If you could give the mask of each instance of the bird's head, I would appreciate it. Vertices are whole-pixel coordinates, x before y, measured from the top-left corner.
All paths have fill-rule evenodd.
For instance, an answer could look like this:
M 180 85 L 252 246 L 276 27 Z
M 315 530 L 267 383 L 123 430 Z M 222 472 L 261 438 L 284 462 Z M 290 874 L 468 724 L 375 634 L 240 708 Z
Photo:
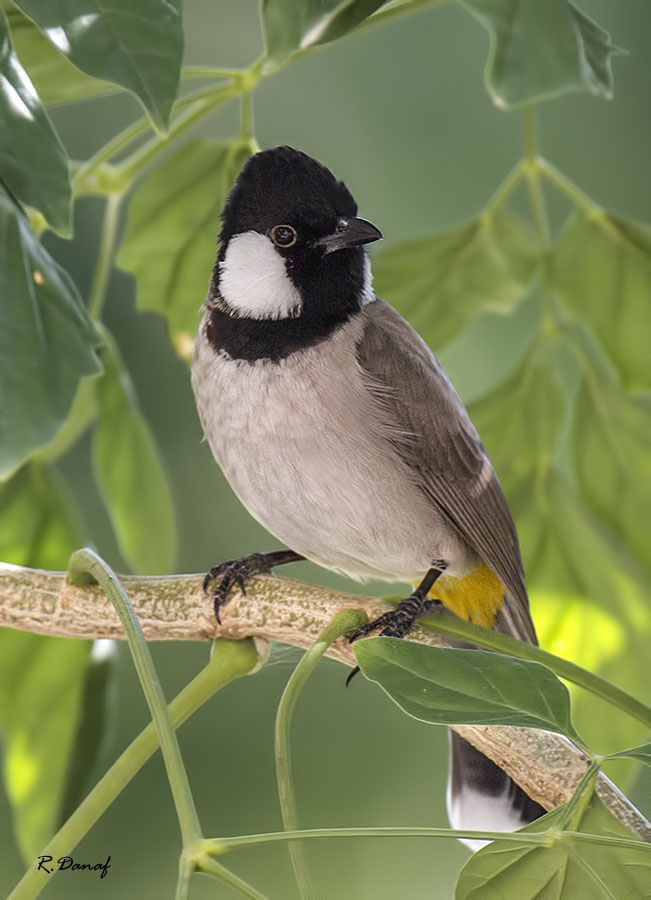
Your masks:
M 254 154 L 243 167 L 223 208 L 220 248 L 211 286 L 211 300 L 231 317 L 250 320 L 302 319 L 314 322 L 341 318 L 350 314 L 372 296 L 368 261 L 362 245 L 382 238 L 381 232 L 369 222 L 356 216 L 358 206 L 344 183 L 337 180 L 327 168 L 306 154 L 288 147 L 279 147 Z

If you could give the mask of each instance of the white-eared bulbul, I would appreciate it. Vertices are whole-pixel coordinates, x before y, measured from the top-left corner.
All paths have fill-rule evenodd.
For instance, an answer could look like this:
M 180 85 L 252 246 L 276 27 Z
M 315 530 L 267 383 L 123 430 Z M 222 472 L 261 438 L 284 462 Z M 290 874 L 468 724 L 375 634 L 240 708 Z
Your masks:
M 349 190 L 317 161 L 294 149 L 282 147 L 257 153 L 245 164 L 224 206 L 218 256 L 196 340 L 192 381 L 201 422 L 214 457 L 245 508 L 289 549 L 249 557 L 214 567 L 205 580 L 214 590 L 216 616 L 233 586 L 243 587 L 250 576 L 302 558 L 354 577 L 410 582 L 419 586 L 397 608 L 361 629 L 356 638 L 376 630 L 403 638 L 417 617 L 437 601 L 465 619 L 535 643 L 517 535 L 509 508 L 486 450 L 438 359 L 403 317 L 374 293 L 365 245 L 383 237 L 376 227 L 357 215 L 357 206 Z M 447 810 L 457 828 L 513 830 L 544 813 L 498 766 L 453 734 Z

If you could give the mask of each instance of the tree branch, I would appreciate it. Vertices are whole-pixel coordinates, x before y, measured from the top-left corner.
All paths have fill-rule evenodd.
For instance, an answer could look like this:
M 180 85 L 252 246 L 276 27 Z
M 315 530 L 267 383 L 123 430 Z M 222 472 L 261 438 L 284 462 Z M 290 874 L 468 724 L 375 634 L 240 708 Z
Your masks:
M 223 610 L 221 628 L 215 621 L 211 603 L 202 591 L 202 575 L 176 575 L 143 577 L 119 576 L 137 613 L 146 640 L 213 640 L 218 637 L 237 639 L 252 637 L 308 649 L 341 608 L 363 608 L 369 617 L 375 617 L 387 609 L 381 600 L 345 594 L 280 577 L 258 577 L 247 586 L 247 596 L 237 594 Z M 89 639 L 107 638 L 124 639 L 124 632 L 112 604 L 98 585 L 79 587 L 68 584 L 65 573 L 31 569 L 0 563 L 0 625 L 47 635 Z M 534 799 L 550 810 L 568 800 L 589 763 L 584 754 L 559 735 L 530 729 L 502 726 L 457 725 L 452 728 L 500 766 Z M 596 791 L 616 817 L 642 839 L 651 841 L 651 825 L 610 780 L 600 774 Z M 342 638 L 327 651 L 329 656 L 349 666 L 356 665 L 352 649 Z M 417 627 L 409 638 L 424 644 L 446 646 L 438 635 Z

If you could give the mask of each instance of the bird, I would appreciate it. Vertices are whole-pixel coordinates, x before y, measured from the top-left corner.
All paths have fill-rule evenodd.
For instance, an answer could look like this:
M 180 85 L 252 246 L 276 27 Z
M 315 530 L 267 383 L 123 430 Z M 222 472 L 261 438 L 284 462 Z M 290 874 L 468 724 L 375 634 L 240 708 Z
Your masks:
M 366 246 L 384 236 L 376 226 L 360 216 L 352 193 L 325 165 L 299 150 L 284 146 L 259 151 L 246 161 L 223 205 L 217 255 L 195 342 L 191 379 L 200 421 L 211 452 L 241 504 L 287 549 L 256 553 L 212 567 L 203 584 L 213 594 L 216 619 L 235 588 L 244 591 L 249 578 L 303 558 L 354 578 L 410 583 L 414 591 L 393 609 L 356 631 L 352 641 L 374 632 L 403 639 L 418 618 L 436 604 L 469 621 L 536 643 L 515 524 L 494 468 L 460 398 L 436 356 L 408 322 L 390 304 L 375 294 Z M 452 733 L 446 809 L 452 826 L 459 829 L 515 830 L 546 813 L 504 771 L 458 735 Z M 466 841 L 475 850 L 482 842 Z

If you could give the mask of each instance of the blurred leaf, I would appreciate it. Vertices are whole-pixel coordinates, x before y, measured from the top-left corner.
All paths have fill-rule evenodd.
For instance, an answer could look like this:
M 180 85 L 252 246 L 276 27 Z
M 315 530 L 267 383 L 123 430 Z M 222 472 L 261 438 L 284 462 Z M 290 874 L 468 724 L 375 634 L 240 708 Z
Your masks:
M 548 468 L 551 463 L 563 424 L 566 403 L 562 382 L 555 365 L 556 338 L 541 335 L 527 352 L 525 359 L 507 379 L 493 391 L 469 407 L 470 416 L 487 448 L 504 489 L 508 493 L 525 478 L 530 477 L 539 470 Z
M 94 642 L 86 670 L 80 702 L 76 731 L 68 761 L 67 777 L 58 814 L 57 829 L 67 820 L 87 794 L 91 786 L 90 777 L 101 752 L 107 732 L 107 722 L 118 717 L 111 701 L 113 693 L 116 657 L 116 641 L 103 639 Z
M 101 368 L 94 348 L 99 340 L 70 276 L 49 255 L 34 236 L 25 217 L 0 186 L 0 295 L 2 299 L 2 326 L 0 330 L 0 478 L 9 476 L 33 451 L 51 441 L 68 414 L 82 376 L 96 372 Z
M 648 566 L 651 559 L 645 533 L 649 506 L 651 502 L 651 395 L 631 396 L 622 389 L 618 375 L 612 363 L 607 359 L 592 332 L 580 322 L 559 316 L 561 332 L 574 352 L 583 372 L 583 380 L 575 403 L 572 433 L 576 477 L 585 497 L 598 513 L 602 521 L 608 524 Z
M 647 565 L 651 565 L 651 548 L 648 538 L 649 511 L 651 507 L 651 407 L 648 396 L 644 403 L 627 395 L 616 382 L 607 378 L 604 372 L 596 373 L 583 386 L 577 399 L 573 429 L 574 456 L 578 480 L 584 495 L 600 515 L 637 554 Z
M 618 596 L 630 598 L 630 603 L 651 587 L 649 576 L 627 546 L 621 542 L 605 523 L 592 513 L 572 489 L 561 477 L 555 477 L 552 482 L 550 490 L 551 507 L 557 520 L 556 525 L 557 540 L 565 555 L 576 583 L 582 583 L 584 595 L 600 602 L 604 608 L 609 609 L 617 602 Z M 638 626 L 651 624 L 651 615 L 648 605 L 642 607 L 646 614 L 638 620 Z
M 432 348 L 437 349 L 449 342 L 476 313 L 483 310 L 509 313 L 525 295 L 531 283 L 537 259 L 536 241 L 531 231 L 520 219 L 504 211 L 494 211 L 489 214 L 446 233 L 423 239 L 402 243 L 380 253 L 374 258 L 374 272 L 377 291 L 404 314 Z
M 199 309 L 205 298 L 216 253 L 216 239 L 219 228 L 219 215 L 226 195 L 250 151 L 237 142 L 219 142 L 199 138 L 181 147 L 144 179 L 131 202 L 125 235 L 117 257 L 117 264 L 137 278 L 137 305 L 139 309 L 155 310 L 166 317 L 171 338 L 179 356 L 191 360 L 194 335 L 199 321 Z
M 651 617 L 648 602 L 651 585 L 643 568 L 631 552 L 586 505 L 572 484 L 553 467 L 544 477 L 523 482 L 510 497 L 522 548 L 527 580 L 532 596 L 532 612 L 541 645 L 550 651 L 569 658 L 641 698 L 649 694 L 644 662 L 651 640 Z M 602 700 L 570 685 L 574 721 L 587 742 L 600 753 L 616 751 L 624 744 L 640 743 L 646 737 L 643 726 L 625 714 L 612 710 L 605 716 Z M 623 760 L 612 764 L 613 775 L 623 786 L 631 771 L 631 764 Z
M 123 555 L 136 572 L 144 574 L 165 573 L 173 570 L 176 552 L 176 523 L 170 488 L 148 425 L 137 408 L 133 387 L 121 362 L 114 342 L 107 333 L 106 371 L 97 387 L 99 414 L 92 445 L 93 468 Z
M 178 92 L 183 46 L 181 0 L 111 0 L 110 4 L 103 0 L 17 0 L 17 5 L 37 22 L 51 42 L 80 69 L 93 77 L 107 80 L 127 89 L 137 96 L 159 130 L 168 126 L 172 105 Z
M 566 834 L 554 837 L 551 846 L 512 843 L 492 842 L 473 855 L 461 871 L 455 891 L 455 900 L 560 900 L 634 900 L 651 895 L 651 855 L 647 844 L 641 841 L 638 849 L 585 841 Z M 580 823 L 580 832 L 635 840 L 635 836 L 612 815 L 597 796 L 593 795 Z M 523 833 L 535 833 L 564 825 L 566 806 L 561 806 L 519 831 Z
M 610 609 L 601 608 L 588 598 L 577 593 L 559 591 L 555 592 L 533 589 L 530 596 L 532 613 L 541 647 L 573 661 L 641 698 L 648 696 L 648 680 L 643 662 L 651 642 L 651 626 L 645 619 L 646 595 L 635 596 L 627 595 L 616 598 Z M 579 732 L 597 753 L 609 753 L 644 740 L 647 733 L 644 725 L 621 711 L 606 707 L 603 700 L 569 682 L 573 719 Z M 625 792 L 629 788 L 638 766 L 631 760 L 620 758 L 608 763 L 608 774 Z
M 458 0 L 461 4 L 485 26 L 490 36 L 490 50 L 485 73 L 486 88 L 494 103 L 500 107 L 509 107 L 576 89 L 611 98 L 614 92 L 610 56 L 621 51 L 612 44 L 608 33 L 567 0 Z
M 22 13 L 15 7 L 8 7 L 6 14 L 15 50 L 22 64 L 27 71 L 42 101 L 51 104 L 73 102 L 96 96 L 116 92 L 115 85 L 91 77 L 83 73 L 66 58 L 48 39 L 33 21 Z
M 336 40 L 355 28 L 386 2 L 386 0 L 261 0 L 261 14 L 267 60 L 270 66 L 281 65 L 294 51 Z
M 651 366 L 649 362 L 648 336 L 651 331 L 651 228 L 604 213 L 596 215 L 577 213 L 563 231 L 552 257 L 551 279 L 567 306 L 580 320 L 593 328 L 603 346 L 618 368 L 627 387 L 637 388 L 651 385 Z
M 81 378 L 70 412 L 62 425 L 50 442 L 34 454 L 34 459 L 46 461 L 53 461 L 64 455 L 79 439 L 97 416 L 97 375 Z
M 5 743 L 4 766 L 5 787 L 15 813 L 15 831 L 24 859 L 31 863 L 56 830 L 78 721 L 82 688 L 91 645 L 85 641 L 48 637 L 0 628 L 0 725 Z
M 66 484 L 51 467 L 39 463 L 31 462 L 24 465 L 10 480 L 0 483 L 0 560 L 18 565 L 54 569 L 65 568 L 70 554 L 83 544 L 77 512 Z
M 39 210 L 54 229 L 64 234 L 69 234 L 71 222 L 71 187 L 67 155 L 34 87 L 13 50 L 3 14 L 0 9 L 0 171 L 2 179 L 14 196 L 23 203 Z
M 538 589 L 564 592 L 581 596 L 610 612 L 626 602 L 638 609 L 637 601 L 651 587 L 649 577 L 637 558 L 600 518 L 591 511 L 569 481 L 553 468 L 547 474 L 544 483 L 537 485 L 525 484 L 512 495 L 512 503 L 521 537 L 528 580 Z M 638 625 L 649 625 L 651 618 L 647 607 Z
M 422 721 L 439 724 L 496 724 L 538 728 L 577 738 L 571 719 L 568 691 L 551 670 L 541 664 L 481 650 L 460 650 L 429 647 L 391 637 L 365 639 L 353 645 L 357 661 L 366 677 L 378 683 L 394 702 L 410 715 Z
M 621 751 L 612 755 L 612 757 L 630 757 L 639 760 L 647 765 L 651 765 L 651 743 L 647 743 L 642 745 Z
M 83 680 L 91 646 L 88 642 L 47 637 L 0 628 L 0 728 L 4 741 L 4 774 L 6 790 L 14 810 L 17 840 L 26 861 L 31 862 L 54 832 L 59 822 L 59 813 L 78 721 Z M 50 467 L 28 462 L 11 480 L 0 485 L 0 559 L 14 564 L 56 569 L 65 567 L 71 552 L 83 543 L 76 514 L 66 485 Z

